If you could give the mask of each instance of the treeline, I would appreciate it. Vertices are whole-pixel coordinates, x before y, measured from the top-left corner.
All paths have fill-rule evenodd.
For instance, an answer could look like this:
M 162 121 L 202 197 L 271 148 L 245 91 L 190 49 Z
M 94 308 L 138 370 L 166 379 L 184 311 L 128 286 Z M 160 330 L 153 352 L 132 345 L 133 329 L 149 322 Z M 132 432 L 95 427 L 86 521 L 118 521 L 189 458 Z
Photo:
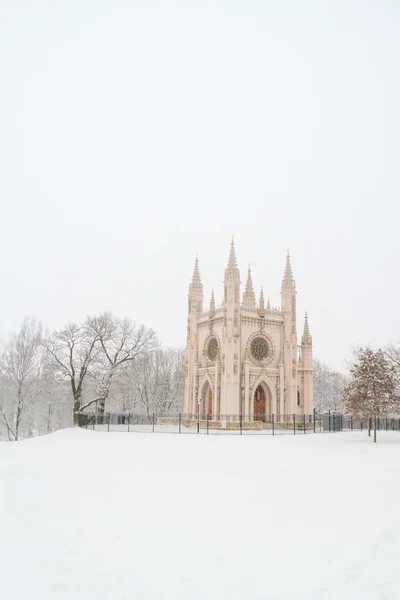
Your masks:
M 154 331 L 143 326 L 137 326 L 128 318 L 120 319 L 108 312 L 88 318 L 81 324 L 70 323 L 48 336 L 41 325 L 33 318 L 25 318 L 21 327 L 3 346 L 0 359 L 0 438 L 12 441 L 45 433 L 59 428 L 71 426 L 78 413 L 87 410 L 144 413 L 161 415 L 181 411 L 183 407 L 185 364 L 183 349 L 164 348 L 159 344 Z

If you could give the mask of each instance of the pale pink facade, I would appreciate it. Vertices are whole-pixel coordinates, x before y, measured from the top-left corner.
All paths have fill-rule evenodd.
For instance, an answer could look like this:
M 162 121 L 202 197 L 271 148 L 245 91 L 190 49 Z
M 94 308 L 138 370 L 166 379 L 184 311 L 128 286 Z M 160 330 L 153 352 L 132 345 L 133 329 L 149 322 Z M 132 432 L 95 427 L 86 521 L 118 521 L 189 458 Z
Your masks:
M 212 414 L 215 418 L 225 414 L 242 414 L 246 417 L 260 414 L 270 415 L 313 414 L 313 384 L 312 341 L 306 316 L 301 344 L 297 344 L 296 313 L 296 289 L 288 253 L 281 291 L 281 309 L 271 308 L 268 301 L 266 308 L 262 289 L 258 305 L 256 301 L 249 267 L 245 290 L 241 298 L 240 277 L 233 240 L 224 280 L 224 299 L 221 307 L 216 307 L 213 292 L 209 309 L 203 311 L 203 291 L 197 258 L 189 290 L 186 365 L 185 399 L 184 410 L 186 414 L 196 414 L 197 402 L 201 398 L 200 409 L 201 415 Z

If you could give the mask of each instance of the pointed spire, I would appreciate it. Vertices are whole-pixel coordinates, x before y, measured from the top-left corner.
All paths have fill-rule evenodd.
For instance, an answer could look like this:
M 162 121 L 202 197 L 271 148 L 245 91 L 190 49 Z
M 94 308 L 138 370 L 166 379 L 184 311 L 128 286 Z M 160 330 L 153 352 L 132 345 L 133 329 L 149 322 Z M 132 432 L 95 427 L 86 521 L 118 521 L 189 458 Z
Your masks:
M 249 263 L 248 269 L 248 273 L 245 290 L 243 296 L 243 306 L 254 308 L 255 308 L 256 305 L 255 296 L 252 279 L 251 272 L 251 268 Z
M 199 268 L 199 264 L 198 255 L 196 255 L 195 265 L 194 268 L 192 280 L 190 287 L 190 291 L 198 291 L 203 292 L 203 287 L 201 281 Z
M 212 291 L 210 303 L 210 311 L 213 310 L 214 312 L 215 308 L 215 302 L 214 289 L 212 289 Z
M 227 268 L 225 271 L 225 279 L 234 279 L 239 280 L 240 276 L 236 258 L 234 242 L 234 235 L 232 238 L 229 258 Z
M 261 286 L 260 298 L 259 305 L 260 310 L 264 310 L 265 308 L 265 303 L 264 299 L 263 286 Z
M 214 317 L 215 313 L 215 305 L 214 288 L 212 291 L 210 303 L 209 314 L 209 318 L 211 319 Z
M 271 311 L 269 310 L 271 310 L 270 299 L 268 296 L 267 306 L 267 310 Z
M 312 337 L 310 333 L 308 321 L 308 316 L 306 311 L 305 315 L 305 319 L 304 328 L 302 339 L 302 345 L 305 346 L 312 346 Z
M 295 282 L 293 278 L 292 266 L 291 265 L 290 254 L 289 250 L 287 250 L 286 261 L 284 275 L 282 286 L 287 288 L 291 287 L 295 288 Z

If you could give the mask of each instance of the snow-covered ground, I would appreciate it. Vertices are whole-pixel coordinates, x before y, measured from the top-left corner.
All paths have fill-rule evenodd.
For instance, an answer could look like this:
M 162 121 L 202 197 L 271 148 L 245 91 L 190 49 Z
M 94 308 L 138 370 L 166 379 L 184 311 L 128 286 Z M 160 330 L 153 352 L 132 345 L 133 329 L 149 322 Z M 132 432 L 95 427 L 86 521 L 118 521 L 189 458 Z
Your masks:
M 92 600 L 171 599 L 176 600 L 219 599 L 367 600 L 400 599 L 400 432 L 380 432 L 378 444 L 373 444 L 365 432 L 294 436 L 191 436 L 108 433 L 71 429 L 27 441 L 0 444 L 0 597 L 9 600 Z

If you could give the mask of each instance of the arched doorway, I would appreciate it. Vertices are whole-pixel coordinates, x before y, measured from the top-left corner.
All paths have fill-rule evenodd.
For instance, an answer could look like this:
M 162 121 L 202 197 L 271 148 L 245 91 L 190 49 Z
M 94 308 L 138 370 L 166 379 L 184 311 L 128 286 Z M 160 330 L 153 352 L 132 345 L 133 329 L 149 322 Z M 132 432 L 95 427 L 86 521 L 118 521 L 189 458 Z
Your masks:
M 256 389 L 254 396 L 254 419 L 257 420 L 265 421 L 266 407 L 266 400 L 265 391 L 261 383 Z
M 202 413 L 205 418 L 207 414 L 212 415 L 213 411 L 213 396 L 212 389 L 208 381 L 206 381 L 203 387 L 202 396 Z
M 267 416 L 270 416 L 271 412 L 271 395 L 268 386 L 262 381 L 257 387 L 254 393 L 253 404 L 253 410 L 254 420 L 266 421 Z

